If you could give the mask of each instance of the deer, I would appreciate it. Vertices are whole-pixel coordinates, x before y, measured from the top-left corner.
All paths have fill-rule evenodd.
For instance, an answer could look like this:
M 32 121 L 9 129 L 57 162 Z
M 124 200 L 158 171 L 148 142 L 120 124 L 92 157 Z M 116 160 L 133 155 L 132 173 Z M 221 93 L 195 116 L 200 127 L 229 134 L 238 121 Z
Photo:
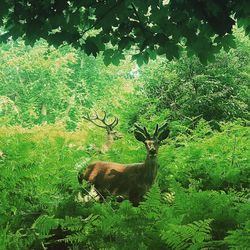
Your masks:
M 108 116 L 105 110 L 102 119 L 95 111 L 95 116 L 91 117 L 87 112 L 86 116 L 83 116 L 84 119 L 90 122 L 96 126 L 106 130 L 106 132 L 107 136 L 106 141 L 102 146 L 100 152 L 102 153 L 107 153 L 111 146 L 114 141 L 122 138 L 122 135 L 118 132 L 113 129 L 118 125 L 119 120 L 115 115 L 113 121 L 109 122 L 108 121 Z
M 147 192 L 154 182 L 156 178 L 158 167 L 157 159 L 158 151 L 162 141 L 166 139 L 169 135 L 170 131 L 166 122 L 165 124 L 160 127 L 156 125 L 153 135 L 151 136 L 146 128 L 135 124 L 135 128 L 134 133 L 135 139 L 141 142 L 145 145 L 147 153 L 145 161 L 141 163 L 123 164 L 112 162 L 97 161 L 88 165 L 85 171 L 80 171 L 78 175 L 78 180 L 81 185 L 84 180 L 91 184 L 102 197 L 106 197 L 108 195 L 127 197 L 134 207 L 138 206 L 146 192 Z

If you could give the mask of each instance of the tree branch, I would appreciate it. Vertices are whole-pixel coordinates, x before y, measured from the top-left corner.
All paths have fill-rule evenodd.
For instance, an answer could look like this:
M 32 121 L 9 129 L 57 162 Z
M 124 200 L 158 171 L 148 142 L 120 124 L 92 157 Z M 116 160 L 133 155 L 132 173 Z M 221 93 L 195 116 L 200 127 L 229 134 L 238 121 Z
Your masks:
M 120 5 L 124 0 L 121 0 L 119 1 L 115 4 L 103 14 L 100 18 L 95 21 L 95 23 L 85 30 L 83 31 L 82 35 L 83 35 L 87 32 L 92 29 L 97 25 L 99 24 L 101 20 L 105 18 L 110 12 L 111 11 Z
M 145 30 L 143 23 L 140 18 L 138 11 L 137 11 L 135 6 L 132 2 L 131 5 L 138 20 L 142 29 Z

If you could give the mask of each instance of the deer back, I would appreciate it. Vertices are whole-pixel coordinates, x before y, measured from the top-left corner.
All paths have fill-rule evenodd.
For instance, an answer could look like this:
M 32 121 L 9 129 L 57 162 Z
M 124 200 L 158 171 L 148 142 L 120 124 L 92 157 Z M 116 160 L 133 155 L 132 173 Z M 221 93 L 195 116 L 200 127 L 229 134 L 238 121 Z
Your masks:
M 145 181 L 142 175 L 144 166 L 144 163 L 128 164 L 122 164 L 110 162 L 106 162 L 98 161 L 100 162 L 95 162 L 89 165 L 85 171 L 81 175 L 79 180 L 80 182 L 84 179 L 95 186 L 100 192 L 107 192 L 113 195 L 128 195 L 131 190 L 139 186 L 146 186 L 146 179 Z

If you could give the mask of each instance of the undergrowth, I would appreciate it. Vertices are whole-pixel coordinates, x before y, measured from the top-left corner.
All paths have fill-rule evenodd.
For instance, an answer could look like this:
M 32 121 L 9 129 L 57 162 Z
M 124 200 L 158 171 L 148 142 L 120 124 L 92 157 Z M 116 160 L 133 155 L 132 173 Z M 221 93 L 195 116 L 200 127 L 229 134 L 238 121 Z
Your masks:
M 129 201 L 117 202 L 110 198 L 102 203 L 93 202 L 85 203 L 79 202 L 78 194 L 83 191 L 77 180 L 77 174 L 80 168 L 84 168 L 92 160 L 99 159 L 116 161 L 126 163 L 141 161 L 145 156 L 144 147 L 134 140 L 131 134 L 125 135 L 123 139 L 115 142 L 108 153 L 100 154 L 92 150 L 94 145 L 100 148 L 104 134 L 84 124 L 75 132 L 66 132 L 61 125 L 45 125 L 27 129 L 16 127 L 0 127 L 0 162 L 1 166 L 0 177 L 0 249 L 137 249 L 190 249 L 229 249 L 246 250 L 250 245 L 250 222 L 249 183 L 250 175 L 249 152 L 249 128 L 236 123 L 221 124 L 221 132 L 213 132 L 208 125 L 201 122 L 196 129 L 187 135 L 170 139 L 167 144 L 162 146 L 159 153 L 159 174 L 156 182 L 138 208 L 132 207 Z

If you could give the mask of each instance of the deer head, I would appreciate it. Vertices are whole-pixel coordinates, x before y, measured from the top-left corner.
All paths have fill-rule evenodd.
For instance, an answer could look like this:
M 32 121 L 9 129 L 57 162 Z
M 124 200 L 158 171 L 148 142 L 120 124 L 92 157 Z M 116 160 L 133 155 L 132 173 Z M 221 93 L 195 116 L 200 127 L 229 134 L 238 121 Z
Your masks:
M 147 130 L 146 127 L 142 127 L 136 124 L 135 125 L 136 128 L 134 132 L 135 138 L 139 141 L 143 142 L 145 145 L 149 157 L 156 157 L 158 152 L 159 147 L 161 143 L 161 141 L 165 140 L 169 135 L 170 131 L 168 128 L 168 123 L 166 123 L 160 127 L 157 124 L 153 135 L 151 136 Z
M 107 113 L 104 110 L 103 114 L 104 113 L 102 117 L 100 117 L 95 111 L 95 115 L 91 117 L 90 116 L 88 113 L 86 116 L 83 116 L 84 119 L 91 122 L 92 123 L 96 126 L 102 128 L 106 130 L 107 136 L 106 140 L 102 146 L 100 152 L 103 153 L 107 152 L 110 148 L 114 140 L 117 140 L 122 138 L 122 135 L 118 132 L 113 129 L 118 125 L 118 123 L 119 121 L 117 117 L 114 117 L 111 121 L 108 117 Z
M 109 133 L 113 139 L 114 140 L 118 140 L 122 138 L 123 138 L 122 134 L 118 132 L 113 130 L 114 131 L 110 131 Z

